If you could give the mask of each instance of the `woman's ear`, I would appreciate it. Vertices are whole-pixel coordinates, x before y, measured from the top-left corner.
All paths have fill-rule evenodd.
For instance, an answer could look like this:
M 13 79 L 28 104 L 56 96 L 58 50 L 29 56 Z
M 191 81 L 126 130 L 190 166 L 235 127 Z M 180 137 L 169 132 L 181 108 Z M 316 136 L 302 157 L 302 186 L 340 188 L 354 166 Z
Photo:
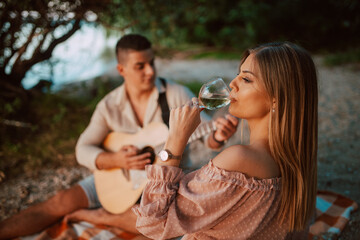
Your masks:
M 276 108 L 276 102 L 275 98 L 273 98 L 272 103 L 272 110 L 274 111 Z

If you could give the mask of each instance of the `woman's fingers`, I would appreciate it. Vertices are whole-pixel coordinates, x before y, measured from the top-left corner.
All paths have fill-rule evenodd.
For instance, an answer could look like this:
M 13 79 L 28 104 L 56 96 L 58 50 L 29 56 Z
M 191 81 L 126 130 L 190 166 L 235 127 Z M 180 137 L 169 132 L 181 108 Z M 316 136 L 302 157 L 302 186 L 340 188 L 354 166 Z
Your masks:
M 194 99 L 193 100 L 188 102 L 184 105 L 171 110 L 170 117 L 170 128 L 171 132 L 176 132 L 176 136 L 178 136 L 178 134 L 185 134 L 185 138 L 192 133 L 195 129 L 200 123 L 200 110 L 197 105 L 197 99 L 192 98 Z
M 199 102 L 198 98 L 194 97 L 193 97 L 191 101 L 193 104 L 193 106 L 198 107 L 199 106 Z

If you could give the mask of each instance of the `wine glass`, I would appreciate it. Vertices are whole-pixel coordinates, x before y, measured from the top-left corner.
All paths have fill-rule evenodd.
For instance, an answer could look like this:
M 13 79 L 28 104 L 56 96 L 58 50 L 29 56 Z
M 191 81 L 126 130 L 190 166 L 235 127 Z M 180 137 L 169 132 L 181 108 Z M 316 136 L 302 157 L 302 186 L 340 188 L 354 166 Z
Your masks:
M 201 108 L 205 108 L 209 110 L 214 110 L 225 106 L 229 104 L 230 102 L 230 97 L 229 99 L 230 92 L 229 88 L 227 86 L 224 81 L 221 77 L 215 77 L 201 87 L 199 94 L 199 107 Z

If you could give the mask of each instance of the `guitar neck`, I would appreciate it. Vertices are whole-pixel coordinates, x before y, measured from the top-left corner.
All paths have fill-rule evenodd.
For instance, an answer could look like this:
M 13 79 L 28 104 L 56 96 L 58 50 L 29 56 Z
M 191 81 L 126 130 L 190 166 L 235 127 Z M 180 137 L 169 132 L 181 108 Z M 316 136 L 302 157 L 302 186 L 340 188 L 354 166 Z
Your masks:
M 198 127 L 190 137 L 188 141 L 188 143 L 190 143 L 210 133 L 216 129 L 215 123 L 212 121 L 205 123 L 198 126 Z

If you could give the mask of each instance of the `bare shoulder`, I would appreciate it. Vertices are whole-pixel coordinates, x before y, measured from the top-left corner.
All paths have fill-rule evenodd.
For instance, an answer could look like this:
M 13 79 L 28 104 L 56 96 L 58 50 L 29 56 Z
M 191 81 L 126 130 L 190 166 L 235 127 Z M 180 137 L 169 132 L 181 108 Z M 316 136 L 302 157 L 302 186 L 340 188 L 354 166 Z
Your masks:
M 250 146 L 238 145 L 234 145 L 227 148 L 219 154 L 213 159 L 213 164 L 218 167 L 224 169 L 228 171 L 236 171 L 241 172 L 245 174 L 249 177 L 253 177 L 261 179 L 271 178 L 280 176 L 280 171 L 278 166 L 268 151 L 254 147 Z

